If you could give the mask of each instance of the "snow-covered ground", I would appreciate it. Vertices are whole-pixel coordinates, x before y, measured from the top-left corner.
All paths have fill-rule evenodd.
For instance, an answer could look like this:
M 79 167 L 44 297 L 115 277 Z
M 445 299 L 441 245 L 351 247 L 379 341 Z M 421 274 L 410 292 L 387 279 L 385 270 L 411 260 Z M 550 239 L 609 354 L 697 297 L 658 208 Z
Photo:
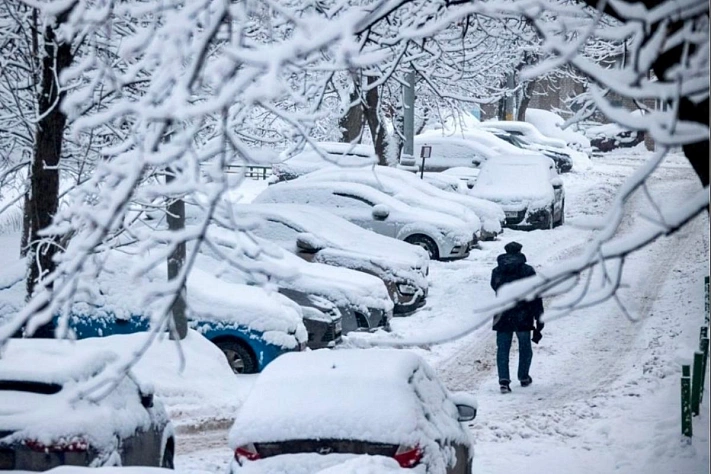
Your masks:
M 694 438 L 689 445 L 680 436 L 679 365 L 689 362 L 698 344 L 698 330 L 703 321 L 703 276 L 708 274 L 709 256 L 708 217 L 703 215 L 678 233 L 658 241 L 627 259 L 620 298 L 637 322 L 631 322 L 613 301 L 547 323 L 541 343 L 534 347 L 533 385 L 525 389 L 514 385 L 512 395 L 499 394 L 495 365 L 495 333 L 486 328 L 447 344 L 418 349 L 451 390 L 465 390 L 479 397 L 479 414 L 470 426 L 476 442 L 475 472 L 479 474 L 517 473 L 708 473 L 709 396 L 704 399 L 701 416 L 694 419 Z M 531 265 L 538 268 L 579 253 L 592 234 L 567 224 L 551 231 L 520 232 L 507 230 L 498 242 L 486 242 L 465 261 L 431 263 L 429 304 L 412 316 L 393 320 L 394 338 L 451 331 L 472 318 L 472 307 L 492 294 L 488 281 L 496 258 L 508 241 L 520 241 Z M 636 150 L 607 155 L 595 161 L 591 171 L 564 174 L 567 218 L 602 214 L 613 199 L 617 187 L 647 155 Z M 232 454 L 226 446 L 226 428 L 179 433 L 177 468 L 223 471 Z M 670 158 L 651 180 L 651 191 L 666 203 L 681 202 L 700 186 L 682 156 Z M 634 199 L 635 211 L 651 206 L 642 194 Z M 264 183 L 251 182 L 247 194 L 254 195 Z M 512 370 L 516 364 L 515 347 L 512 353 Z

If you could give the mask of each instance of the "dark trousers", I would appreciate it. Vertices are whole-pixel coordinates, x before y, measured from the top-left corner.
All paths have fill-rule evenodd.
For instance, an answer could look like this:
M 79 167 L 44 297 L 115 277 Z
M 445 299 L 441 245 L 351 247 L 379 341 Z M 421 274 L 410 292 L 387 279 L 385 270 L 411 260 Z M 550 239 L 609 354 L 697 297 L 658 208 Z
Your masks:
M 500 381 L 510 381 L 509 368 L 509 358 L 514 332 L 509 332 L 497 331 L 497 368 Z M 529 377 L 529 371 L 532 359 L 531 332 L 529 331 L 515 332 L 518 338 L 519 348 L 518 381 L 524 380 Z

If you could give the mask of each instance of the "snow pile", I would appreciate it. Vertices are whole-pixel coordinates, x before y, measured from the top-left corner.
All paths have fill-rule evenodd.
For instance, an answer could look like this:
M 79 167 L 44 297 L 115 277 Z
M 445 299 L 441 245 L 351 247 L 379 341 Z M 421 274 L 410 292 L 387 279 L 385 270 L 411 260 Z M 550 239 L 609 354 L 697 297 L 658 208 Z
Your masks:
M 567 143 L 576 145 L 584 150 L 590 149 L 590 140 L 582 134 L 574 131 L 570 128 L 562 129 L 561 127 L 564 122 L 563 118 L 552 112 L 533 108 L 527 108 L 525 120 L 536 127 L 541 133 L 547 136 L 562 139 Z
M 255 377 L 244 375 L 237 377 L 229 366 L 225 357 L 218 347 L 193 330 L 188 330 L 187 337 L 179 342 L 162 337 L 154 341 L 132 369 L 137 379 L 153 386 L 157 398 L 162 401 L 171 419 L 177 428 L 196 426 L 222 420 L 231 420 L 252 386 Z M 106 348 L 119 355 L 122 361 L 132 360 L 134 354 L 146 341 L 147 333 L 136 333 L 129 335 L 118 335 L 100 338 L 88 338 L 77 342 L 84 347 L 95 348 Z
M 88 467 L 66 466 L 60 466 L 44 472 L 52 474 L 206 474 L 211 471 L 204 470 L 188 469 L 178 469 L 176 470 L 152 467 L 139 466 L 113 467 Z
M 106 370 L 118 357 L 115 353 L 80 342 L 53 340 L 12 339 L 7 343 L 0 359 L 0 380 L 14 382 L 26 381 L 39 383 L 48 388 L 56 387 L 48 393 L 37 392 L 26 389 L 0 391 L 0 431 L 12 431 L 11 435 L 3 439 L 9 442 L 27 440 L 32 440 L 47 446 L 57 443 L 86 442 L 102 454 L 116 450 L 116 437 L 129 438 L 137 429 L 146 430 L 164 425 L 168 421 L 160 400 L 156 400 L 153 408 L 148 410 L 142 406 L 138 387 L 132 376 L 119 378 L 111 392 L 104 394 L 104 390 L 95 390 L 92 378 Z

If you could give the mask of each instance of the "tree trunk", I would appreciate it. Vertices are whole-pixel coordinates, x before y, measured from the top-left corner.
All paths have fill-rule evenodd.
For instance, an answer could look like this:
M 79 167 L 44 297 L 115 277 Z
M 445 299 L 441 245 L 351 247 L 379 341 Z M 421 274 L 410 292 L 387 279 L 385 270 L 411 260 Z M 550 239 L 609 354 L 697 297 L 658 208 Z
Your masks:
M 176 296 L 176 300 L 171 308 L 172 322 L 175 330 L 170 331 L 171 340 L 175 337 L 182 340 L 187 336 L 188 325 L 186 311 L 186 292 L 184 287 Z M 168 227 L 170 231 L 177 232 L 185 228 L 185 204 L 183 199 L 178 199 L 170 202 L 167 209 L 168 213 L 167 218 Z M 168 281 L 178 278 L 186 260 L 186 246 L 185 242 L 180 242 L 168 257 L 167 266 Z M 169 172 L 166 176 L 166 184 L 174 180 L 174 175 Z
M 525 114 L 533 94 L 536 84 L 536 80 L 530 80 L 523 89 L 523 94 L 519 106 L 517 113 L 517 121 L 525 121 Z
M 366 92 L 366 105 L 364 112 L 371 134 L 379 165 L 387 166 L 386 147 L 386 135 L 380 111 L 380 97 L 378 88 L 374 87 Z M 377 77 L 368 77 L 367 82 L 369 86 L 373 83 L 377 81 Z
M 64 43 L 57 45 L 54 27 L 48 26 L 44 32 L 44 56 L 42 60 L 42 72 L 40 94 L 38 101 L 38 111 L 41 118 L 37 125 L 34 154 L 30 172 L 30 191 L 25 212 L 29 214 L 29 270 L 26 282 L 27 298 L 31 297 L 40 281 L 55 269 L 54 256 L 58 249 L 55 237 L 38 235 L 41 231 L 50 225 L 58 206 L 59 180 L 59 165 L 67 117 L 60 111 L 59 104 L 66 93 L 60 91 L 56 79 L 71 64 L 73 57 L 70 45 Z M 68 11 L 58 17 L 58 23 L 62 23 L 69 13 Z
M 362 134 L 363 124 L 363 108 L 360 99 L 360 89 L 354 79 L 354 87 L 350 94 L 350 108 L 346 113 L 339 121 L 339 127 L 341 131 L 341 141 L 347 143 L 351 143 L 355 141 L 359 141 Z

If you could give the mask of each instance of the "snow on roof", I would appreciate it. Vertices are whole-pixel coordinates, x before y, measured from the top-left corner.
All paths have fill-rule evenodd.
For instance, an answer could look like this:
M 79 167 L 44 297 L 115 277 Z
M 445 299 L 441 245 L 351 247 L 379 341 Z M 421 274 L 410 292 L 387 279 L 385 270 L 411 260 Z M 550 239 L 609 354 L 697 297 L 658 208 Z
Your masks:
M 97 348 L 82 350 L 78 345 L 52 339 L 41 340 L 31 339 L 9 344 L 0 356 L 0 380 L 7 381 L 29 381 L 63 385 L 65 382 L 86 380 L 101 371 L 111 362 L 117 358 L 116 354 L 105 349 Z
M 541 158 L 533 156 L 520 156 L 518 157 L 500 157 L 493 160 L 489 160 L 481 166 L 481 170 L 473 187 L 470 192 L 476 196 L 497 201 L 503 206 L 536 205 L 550 203 L 553 198 L 553 192 L 550 180 L 550 172 L 551 160 L 547 158 Z
M 574 131 L 570 127 L 565 129 L 559 128 L 564 124 L 564 119 L 558 115 L 552 112 L 540 109 L 527 108 L 525 120 L 533 125 L 542 133 L 547 136 L 561 139 L 570 144 L 576 144 L 583 148 L 590 148 L 590 140 L 582 134 Z
M 408 381 L 421 363 L 421 359 L 413 353 L 406 351 L 375 349 L 362 350 L 321 350 L 304 353 L 305 357 L 296 357 L 290 353 L 277 359 L 261 374 L 252 391 L 239 411 L 229 437 L 230 444 L 233 448 L 249 442 L 272 442 L 296 439 L 353 439 L 389 443 L 416 441 L 417 433 L 422 429 L 418 424 L 422 415 L 416 396 Z

